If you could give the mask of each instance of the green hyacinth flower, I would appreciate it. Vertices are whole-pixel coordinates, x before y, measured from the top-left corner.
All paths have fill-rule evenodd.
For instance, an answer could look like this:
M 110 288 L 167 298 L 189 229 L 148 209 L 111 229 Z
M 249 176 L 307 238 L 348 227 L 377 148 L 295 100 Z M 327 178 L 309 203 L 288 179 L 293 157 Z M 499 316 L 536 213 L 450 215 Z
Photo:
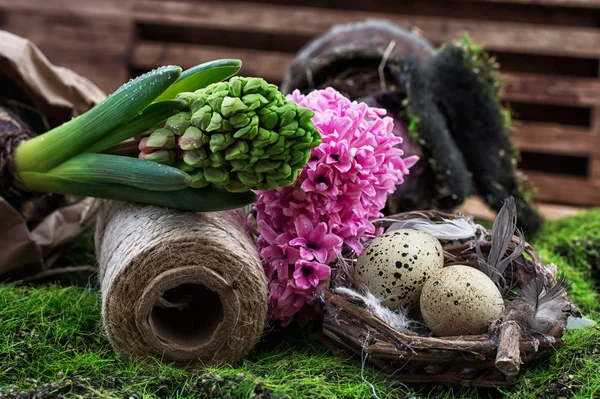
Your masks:
M 171 150 L 169 136 L 164 130 L 170 130 L 177 139 L 178 160 L 164 159 L 171 164 L 185 165 L 185 169 L 192 177 L 191 187 L 202 188 L 208 185 L 234 192 L 253 190 L 268 190 L 293 184 L 302 169 L 308 161 L 312 149 L 321 144 L 321 136 L 312 123 L 313 112 L 289 100 L 273 85 L 260 78 L 233 77 L 229 81 L 216 83 L 194 92 L 180 93 L 176 98 L 187 103 L 189 109 L 170 118 L 164 126 L 156 129 L 150 135 L 153 143 L 166 142 L 160 150 Z

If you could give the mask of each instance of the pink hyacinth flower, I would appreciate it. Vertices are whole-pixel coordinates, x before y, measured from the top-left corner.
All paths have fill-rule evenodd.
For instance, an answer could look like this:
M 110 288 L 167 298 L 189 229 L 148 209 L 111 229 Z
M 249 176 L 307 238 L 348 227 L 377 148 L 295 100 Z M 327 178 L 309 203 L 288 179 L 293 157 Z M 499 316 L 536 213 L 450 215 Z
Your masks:
M 305 321 L 310 315 L 310 306 L 315 300 L 314 295 L 316 287 L 331 274 L 330 266 L 345 245 L 360 254 L 366 241 L 381 233 L 372 223 L 373 219 L 380 217 L 388 196 L 404 181 L 403 177 L 416 162 L 416 157 L 402 158 L 403 152 L 398 146 L 403 140 L 393 133 L 393 120 L 385 116 L 385 109 L 370 108 L 367 104 L 350 101 L 331 87 L 304 95 L 296 90 L 287 98 L 315 112 L 312 121 L 322 137 L 321 145 L 313 149 L 307 164 L 301 172 L 295 185 L 258 193 L 258 200 L 254 205 L 258 237 L 256 242 L 268 277 L 271 281 L 269 301 L 273 317 L 286 326 L 300 314 Z
M 327 225 L 323 222 L 319 223 L 314 227 L 310 220 L 305 215 L 299 215 L 295 221 L 295 227 L 298 237 L 289 242 L 289 246 L 299 247 L 299 255 L 300 259 L 309 261 L 315 259 L 321 263 L 327 263 L 334 259 L 335 255 L 335 250 L 341 249 L 342 240 L 337 236 L 333 234 L 327 234 Z M 289 259 L 292 263 L 296 263 L 296 259 Z
M 296 268 L 293 275 L 297 288 L 306 289 L 310 287 L 316 287 L 319 285 L 319 281 L 323 280 L 329 277 L 331 273 L 331 268 L 322 263 L 306 261 L 304 260 L 298 260 L 296 263 Z

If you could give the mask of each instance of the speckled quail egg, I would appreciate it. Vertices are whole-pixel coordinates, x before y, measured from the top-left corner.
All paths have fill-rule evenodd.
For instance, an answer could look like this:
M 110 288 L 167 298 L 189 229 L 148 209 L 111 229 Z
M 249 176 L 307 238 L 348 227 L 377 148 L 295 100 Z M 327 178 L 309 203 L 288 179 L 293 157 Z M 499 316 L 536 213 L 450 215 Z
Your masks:
M 496 286 L 490 278 L 482 272 L 472 267 L 460 265 L 446 267 L 435 272 L 423 287 L 420 300 L 420 310 L 425 323 L 433 333 L 439 336 L 471 335 L 484 333 L 492 322 L 500 317 L 504 309 L 504 304 L 502 296 Z
M 366 286 L 371 293 L 382 300 L 382 304 L 393 310 L 401 308 L 414 308 L 418 303 L 423 285 L 433 272 L 443 267 L 444 258 L 442 246 L 436 237 L 428 233 L 410 229 L 402 229 L 383 234 L 372 241 L 363 251 L 357 261 L 354 276 L 356 284 Z

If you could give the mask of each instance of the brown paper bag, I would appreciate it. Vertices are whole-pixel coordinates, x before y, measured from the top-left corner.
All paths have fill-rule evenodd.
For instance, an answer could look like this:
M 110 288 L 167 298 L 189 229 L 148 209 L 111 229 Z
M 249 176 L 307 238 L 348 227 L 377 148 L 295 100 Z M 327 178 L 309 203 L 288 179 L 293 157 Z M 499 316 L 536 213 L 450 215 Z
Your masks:
M 4 95 L 17 89 L 18 97 L 27 99 L 37 113 L 42 115 L 47 129 L 57 126 L 86 111 L 105 98 L 105 94 L 88 80 L 67 69 L 52 65 L 37 47 L 29 41 L 5 31 L 0 31 L 0 95 Z M 56 260 L 65 246 L 90 227 L 90 222 L 81 225 L 79 221 L 84 210 L 89 205 L 90 199 L 68 199 L 65 206 L 57 209 L 45 216 L 31 231 L 28 227 L 26 218 L 5 199 L 0 196 L 0 280 L 29 276 L 39 273 L 50 267 Z

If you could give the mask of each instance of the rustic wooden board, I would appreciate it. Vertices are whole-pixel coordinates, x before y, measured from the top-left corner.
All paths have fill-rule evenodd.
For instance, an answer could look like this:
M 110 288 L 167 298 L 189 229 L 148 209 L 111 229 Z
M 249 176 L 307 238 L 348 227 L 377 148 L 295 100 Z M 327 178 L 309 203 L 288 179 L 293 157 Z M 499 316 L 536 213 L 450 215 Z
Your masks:
M 559 154 L 577 156 L 600 156 L 600 136 L 592 132 L 588 128 L 570 127 L 556 124 L 535 122 L 518 123 L 512 135 L 514 141 L 521 150 L 552 154 Z
M 508 73 L 504 72 L 502 76 L 505 86 L 503 99 L 510 101 L 529 102 L 547 104 L 551 104 L 577 106 L 593 106 L 600 105 L 600 80 L 589 78 L 575 78 L 562 76 Z M 598 45 L 600 48 L 600 41 Z
M 85 16 L 78 14 L 48 13 L 31 10 L 22 10 L 7 12 L 2 21 L 1 28 L 32 40 L 39 47 L 53 64 L 66 66 L 88 78 L 106 92 L 112 92 L 129 78 L 126 58 L 133 31 L 130 23 L 110 17 L 104 18 Z
M 293 60 L 294 54 L 275 52 L 267 52 L 258 50 L 225 48 L 221 47 L 171 43 L 149 42 L 140 42 L 134 49 L 131 60 L 131 65 L 138 69 L 145 70 L 169 63 L 180 65 L 185 68 L 201 63 L 220 58 L 236 58 L 244 61 L 240 74 L 260 76 L 273 83 L 279 83 L 281 79 Z
M 591 9 L 600 9 L 600 0 L 478 0 L 482 2 L 497 3 L 505 3 L 526 4 L 530 5 L 551 6 L 576 7 Z
M 469 31 L 473 39 L 497 54 L 504 67 L 502 76 L 506 85 L 502 93 L 503 100 L 511 102 L 517 114 L 524 118 L 513 134 L 514 141 L 525 154 L 545 154 L 560 162 L 576 162 L 588 166 L 582 176 L 569 175 L 573 169 L 564 165 L 564 174 L 528 172 L 540 190 L 540 200 L 583 205 L 600 205 L 600 116 L 600 0 L 449 0 L 425 3 L 417 1 L 397 3 L 391 0 L 369 4 L 355 0 L 302 1 L 298 0 L 223 1 L 209 0 L 105 0 L 101 2 L 89 0 L 0 0 L 0 27 L 32 39 L 54 63 L 66 66 L 88 77 L 106 91 L 112 91 L 132 75 L 165 64 L 178 64 L 185 67 L 218 58 L 241 58 L 244 63 L 242 75 L 261 75 L 273 83 L 279 83 L 298 49 L 314 36 L 323 33 L 334 24 L 355 21 L 366 17 L 385 18 L 402 25 L 414 27 L 435 44 L 450 41 Z
M 543 218 L 547 220 L 557 220 L 576 215 L 585 212 L 588 208 L 537 202 L 534 206 Z M 474 216 L 475 218 L 492 221 L 496 216 L 496 212 L 490 209 L 483 200 L 483 199 L 477 196 L 473 196 L 466 199 L 464 203 L 456 210 L 459 212 Z
M 73 16 L 80 17 L 85 16 L 98 18 L 109 17 L 121 20 L 125 19 L 129 20 L 126 11 L 131 3 L 130 1 L 116 0 L 89 1 L 81 0 L 52 0 L 48 1 L 40 0 L 0 0 L 0 9 L 4 9 L 10 12 L 21 12 L 25 11 L 48 14 L 46 15 Z
M 537 172 L 526 171 L 527 175 L 531 180 L 539 189 L 539 194 L 537 198 L 540 201 L 567 204 L 572 204 L 582 206 L 597 206 L 600 202 L 600 184 L 590 179 L 573 176 L 561 175 L 555 175 Z
M 466 31 L 470 32 L 473 39 L 491 50 L 506 51 L 521 53 L 561 55 L 600 58 L 600 29 L 505 22 L 484 22 L 478 20 L 452 19 L 441 17 L 406 16 L 384 13 L 373 13 L 361 11 L 336 10 L 244 2 L 228 2 L 225 8 L 222 2 L 205 1 L 195 2 L 139 0 L 133 9 L 136 20 L 161 24 L 176 24 L 224 29 L 233 29 L 243 32 L 264 32 L 283 35 L 304 35 L 310 37 L 323 33 L 334 24 L 350 22 L 369 17 L 388 19 L 401 25 L 418 27 L 430 41 L 440 43 L 456 39 Z

